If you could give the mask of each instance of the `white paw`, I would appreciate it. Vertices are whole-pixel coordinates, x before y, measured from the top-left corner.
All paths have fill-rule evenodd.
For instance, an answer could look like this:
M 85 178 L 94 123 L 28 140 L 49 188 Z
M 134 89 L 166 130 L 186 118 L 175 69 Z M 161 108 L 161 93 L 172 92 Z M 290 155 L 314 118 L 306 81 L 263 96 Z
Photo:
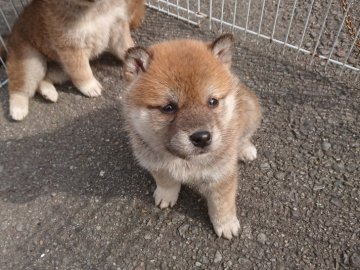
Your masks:
M 10 102 L 9 107 L 10 111 L 10 115 L 12 118 L 13 119 L 17 121 L 21 121 L 22 120 L 27 116 L 29 108 L 29 98 L 26 96 L 13 94 L 13 95 L 10 96 Z
M 223 237 L 230 240 L 233 236 L 236 237 L 239 235 L 240 224 L 236 216 L 234 216 L 229 219 L 223 222 L 213 222 L 213 226 L 215 231 L 218 236 L 219 237 Z
M 83 93 L 85 96 L 90 97 L 95 97 L 100 96 L 102 91 L 102 87 L 100 83 L 94 78 L 94 79 L 81 85 L 78 87 L 82 94 Z
M 175 182 L 174 186 L 165 188 L 158 186 L 157 187 L 154 193 L 155 205 L 160 207 L 161 209 L 166 208 L 174 206 L 177 201 L 181 185 Z
M 245 144 L 240 146 L 241 147 L 239 153 L 239 159 L 243 161 L 251 161 L 255 160 L 257 156 L 257 152 L 256 147 L 251 143 L 249 142 Z
M 39 87 L 39 92 L 43 97 L 52 102 L 56 102 L 58 99 L 58 93 L 55 88 L 54 85 L 46 81 L 41 81 Z

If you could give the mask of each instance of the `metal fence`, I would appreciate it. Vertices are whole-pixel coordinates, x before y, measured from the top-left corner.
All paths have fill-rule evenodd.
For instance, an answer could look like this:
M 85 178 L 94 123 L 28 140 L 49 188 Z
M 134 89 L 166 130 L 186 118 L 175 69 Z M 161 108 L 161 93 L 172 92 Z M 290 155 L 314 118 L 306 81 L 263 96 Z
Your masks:
M 270 45 L 278 50 L 287 57 L 296 59 L 305 57 L 308 65 L 320 65 L 326 72 L 329 66 L 334 67 L 338 77 L 345 73 L 353 75 L 355 82 L 359 80 L 360 72 L 359 54 L 360 50 L 360 6 L 357 0 L 147 0 L 147 6 L 201 28 L 219 32 L 231 32 L 242 34 L 244 38 L 251 36 L 264 41 L 268 40 Z M 1 36 L 9 32 L 12 24 L 25 4 L 30 1 L 20 0 L 14 0 L 8 1 L 0 0 L 0 8 Z M 0 59 L 1 64 L 0 73 L 0 86 L 6 85 L 5 66 L 4 60 Z M 0 38 L 0 45 L 5 46 L 3 38 Z
M 251 36 L 264 40 L 268 40 L 270 45 L 275 44 L 280 48 L 280 53 L 285 54 L 288 50 L 293 52 L 286 57 L 294 57 L 296 61 L 300 56 L 305 59 L 309 66 L 316 64 L 323 67 L 325 73 L 331 64 L 339 77 L 345 72 L 354 76 L 355 81 L 359 81 L 360 73 L 359 64 L 360 42 L 360 4 L 358 0 L 206 0 L 147 0 L 147 6 L 199 27 L 220 32 L 224 31 L 238 33 L 242 33 L 244 38 Z

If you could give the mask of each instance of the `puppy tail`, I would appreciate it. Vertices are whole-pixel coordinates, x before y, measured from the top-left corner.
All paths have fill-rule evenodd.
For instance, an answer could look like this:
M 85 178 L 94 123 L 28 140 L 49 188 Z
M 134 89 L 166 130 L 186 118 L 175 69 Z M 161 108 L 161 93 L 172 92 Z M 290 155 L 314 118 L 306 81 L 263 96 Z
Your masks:
M 145 5 L 144 0 L 129 0 L 128 5 L 128 12 L 130 19 L 129 21 L 130 29 L 133 30 L 139 27 L 143 21 L 145 16 Z

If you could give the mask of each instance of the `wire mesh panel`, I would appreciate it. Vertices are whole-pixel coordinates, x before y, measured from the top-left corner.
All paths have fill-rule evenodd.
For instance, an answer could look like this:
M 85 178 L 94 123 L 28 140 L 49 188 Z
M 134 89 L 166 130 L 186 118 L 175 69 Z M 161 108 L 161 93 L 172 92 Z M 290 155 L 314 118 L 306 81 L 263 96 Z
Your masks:
M 360 6 L 357 0 L 190 0 L 147 0 L 147 5 L 151 8 L 155 9 L 199 27 L 221 32 L 243 33 L 244 37 L 251 36 L 258 37 L 280 46 L 282 54 L 287 50 L 293 51 L 293 56 L 296 60 L 300 56 L 307 55 L 308 64 L 313 65 L 315 61 L 326 69 L 329 65 L 336 66 L 339 75 L 346 71 L 359 79 L 360 27 L 359 21 L 360 17 Z
M 355 75 L 355 81 L 359 81 L 360 73 L 359 55 L 360 51 L 360 6 L 357 0 L 147 0 L 147 5 L 152 8 L 204 29 L 208 29 L 220 32 L 226 32 L 243 33 L 244 38 L 251 36 L 261 38 L 279 46 L 283 55 L 287 49 L 292 51 L 296 60 L 300 56 L 307 55 L 309 66 L 316 62 L 321 64 L 325 70 L 331 65 L 336 67 L 340 76 L 344 71 Z M 14 21 L 21 12 L 23 7 L 30 1 L 22 0 L 0 0 L 0 47 L 6 50 L 4 36 L 9 32 Z M 4 59 L 0 57 L 0 87 L 7 83 Z

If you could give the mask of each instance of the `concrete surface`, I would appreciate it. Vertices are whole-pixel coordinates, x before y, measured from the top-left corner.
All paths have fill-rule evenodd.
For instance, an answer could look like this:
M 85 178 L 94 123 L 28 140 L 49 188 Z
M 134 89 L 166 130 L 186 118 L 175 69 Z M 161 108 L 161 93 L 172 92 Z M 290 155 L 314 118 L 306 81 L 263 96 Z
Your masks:
M 120 102 L 123 86 L 120 63 L 106 55 L 93 63 L 95 73 L 105 88 L 103 96 L 94 100 L 82 96 L 69 84 L 61 87 L 59 102 L 53 105 L 38 97 L 31 101 L 30 113 L 24 122 L 14 123 L 8 119 L 8 99 L 6 89 L 0 89 L 0 269 L 251 269 L 360 269 L 360 186 L 359 182 L 360 144 L 360 89 L 349 86 L 347 82 L 323 77 L 317 73 L 304 69 L 297 64 L 277 57 L 254 41 L 248 39 L 237 44 L 234 60 L 234 72 L 260 96 L 265 118 L 255 140 L 259 153 L 258 160 L 240 166 L 240 184 L 237 201 L 238 213 L 242 227 L 241 236 L 233 241 L 218 239 L 212 229 L 204 200 L 189 188 L 182 189 L 178 203 L 173 209 L 162 211 L 154 206 L 152 195 L 155 186 L 150 176 L 136 164 L 130 150 L 127 137 L 122 127 Z M 150 10 L 144 25 L 134 35 L 137 42 L 145 46 L 160 40 L 178 37 L 191 37 L 211 40 L 217 35 L 199 30 Z

